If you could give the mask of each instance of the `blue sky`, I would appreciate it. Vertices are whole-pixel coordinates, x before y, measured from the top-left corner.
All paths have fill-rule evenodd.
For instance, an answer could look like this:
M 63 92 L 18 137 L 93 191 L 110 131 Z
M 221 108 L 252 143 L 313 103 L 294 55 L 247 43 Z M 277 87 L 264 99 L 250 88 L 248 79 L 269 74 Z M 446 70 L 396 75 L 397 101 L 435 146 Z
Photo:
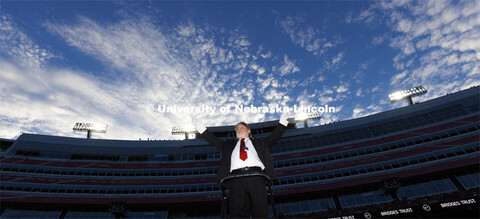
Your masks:
M 406 102 L 390 104 L 388 93 L 421 85 L 428 89 L 428 94 L 413 99 L 420 102 L 480 84 L 480 1 L 433 1 L 229 1 L 0 1 L 0 138 L 16 138 L 23 132 L 53 135 L 84 137 L 83 133 L 73 133 L 72 128 L 76 122 L 90 122 L 110 125 L 107 134 L 96 134 L 95 138 L 130 139 L 175 139 L 182 136 L 171 136 L 171 127 L 189 123 L 192 115 L 200 117 L 207 126 L 230 125 L 242 120 L 251 123 L 278 119 L 280 115 L 268 113 L 220 113 L 217 108 L 230 105 L 257 106 L 335 106 L 338 112 L 323 114 L 319 124 L 361 117 L 405 106 Z M 215 114 L 147 112 L 146 108 L 148 104 L 175 106 L 217 106 Z

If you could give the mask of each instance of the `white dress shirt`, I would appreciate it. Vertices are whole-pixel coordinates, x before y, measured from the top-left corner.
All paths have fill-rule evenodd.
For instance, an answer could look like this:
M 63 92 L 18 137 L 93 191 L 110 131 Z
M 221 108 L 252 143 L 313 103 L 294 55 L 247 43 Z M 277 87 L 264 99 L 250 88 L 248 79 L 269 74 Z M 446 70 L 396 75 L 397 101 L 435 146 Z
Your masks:
M 233 151 L 231 157 L 231 163 L 230 172 L 231 172 L 236 169 L 247 167 L 260 167 L 263 171 L 265 168 L 264 164 L 261 161 L 254 147 L 250 138 L 246 138 L 244 139 L 248 158 L 245 161 L 241 160 L 239 155 L 240 153 L 240 149 L 241 139 L 238 140 L 236 146 Z

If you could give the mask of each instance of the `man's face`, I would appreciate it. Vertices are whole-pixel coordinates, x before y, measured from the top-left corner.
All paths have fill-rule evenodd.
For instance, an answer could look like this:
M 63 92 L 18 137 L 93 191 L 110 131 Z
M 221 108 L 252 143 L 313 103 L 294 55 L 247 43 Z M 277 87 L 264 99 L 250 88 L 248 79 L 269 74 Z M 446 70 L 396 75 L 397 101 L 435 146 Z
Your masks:
M 245 125 L 241 124 L 239 124 L 236 129 L 236 135 L 238 139 L 245 138 L 249 137 L 250 131 Z

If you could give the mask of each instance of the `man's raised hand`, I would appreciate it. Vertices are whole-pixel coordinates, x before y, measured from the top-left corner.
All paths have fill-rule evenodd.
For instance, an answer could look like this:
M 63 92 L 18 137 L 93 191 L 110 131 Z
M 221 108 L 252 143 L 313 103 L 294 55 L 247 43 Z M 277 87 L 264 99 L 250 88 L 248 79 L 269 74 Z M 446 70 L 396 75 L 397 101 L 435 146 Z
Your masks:
M 206 127 L 198 117 L 194 116 L 193 118 L 192 116 L 192 124 L 196 127 L 196 131 L 197 130 L 199 134 L 201 134 L 207 129 Z
M 288 121 L 289 118 L 292 117 L 292 113 L 290 112 L 284 111 L 281 115 L 279 122 L 280 123 L 285 126 L 287 126 L 289 122 Z

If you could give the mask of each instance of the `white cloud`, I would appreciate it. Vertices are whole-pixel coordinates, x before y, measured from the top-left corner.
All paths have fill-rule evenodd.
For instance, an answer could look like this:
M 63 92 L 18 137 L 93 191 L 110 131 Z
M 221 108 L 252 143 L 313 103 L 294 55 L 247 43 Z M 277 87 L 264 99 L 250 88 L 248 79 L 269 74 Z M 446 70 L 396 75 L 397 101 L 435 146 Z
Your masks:
M 334 86 L 334 89 L 336 89 L 336 92 L 339 93 L 343 93 L 348 91 L 349 84 L 344 82 L 341 82 L 341 84 L 337 86 Z
M 385 40 L 389 37 L 387 33 L 384 34 L 373 38 L 371 43 L 375 46 L 382 44 Z
M 37 68 L 50 59 L 54 57 L 53 53 L 47 50 L 42 48 L 37 44 L 30 39 L 18 26 L 6 12 L 5 14 L 1 8 L 0 11 L 1 12 L 0 19 L 0 52 L 17 60 L 21 60 L 22 64 Z
M 106 135 L 98 135 L 99 138 L 135 139 L 142 138 L 176 138 L 170 135 L 170 127 L 190 123 L 190 114 L 183 113 L 167 114 L 157 112 L 147 113 L 145 109 L 147 104 L 164 104 L 182 106 L 199 106 L 206 105 L 219 107 L 231 104 L 253 104 L 255 98 L 263 97 L 263 93 L 256 93 L 256 82 L 250 78 L 241 84 L 237 84 L 238 78 L 252 66 L 261 76 L 266 74 L 265 68 L 258 64 L 254 68 L 253 57 L 249 52 L 250 43 L 247 37 L 235 31 L 226 34 L 228 38 L 215 40 L 212 32 L 217 31 L 207 26 L 201 27 L 191 23 L 170 27 L 154 26 L 147 17 L 127 17 L 117 22 L 97 22 L 85 17 L 78 17 L 77 22 L 67 24 L 49 23 L 44 25 L 51 33 L 59 36 L 72 47 L 98 60 L 111 69 L 111 73 L 99 72 L 99 74 L 49 66 L 45 61 L 49 56 L 46 50 L 39 48 L 31 60 L 26 53 L 10 53 L 6 56 L 18 58 L 18 63 L 1 59 L 1 103 L 7 103 L 0 110 L 0 121 L 3 128 L 0 132 L 0 136 L 9 138 L 17 136 L 19 131 L 68 136 L 82 136 L 70 131 L 75 122 L 95 122 L 109 125 L 109 130 Z M 199 114 L 207 126 L 232 124 L 241 120 L 248 122 L 257 122 L 265 120 L 265 115 L 229 114 L 218 113 L 214 115 Z M 267 104 L 279 102 L 286 103 L 289 99 L 285 92 L 267 88 L 270 84 L 278 86 L 278 81 L 271 79 L 270 83 L 264 82 L 268 100 L 256 99 Z M 8 42 L 1 45 L 15 51 L 28 45 L 35 45 L 25 34 L 21 43 Z M 285 57 L 285 62 L 281 69 L 282 73 L 290 74 L 300 70 L 293 61 Z M 259 55 L 267 59 L 273 55 L 264 51 Z M 45 63 L 34 68 L 24 63 Z M 2 21 L 2 27 L 11 28 Z
M 342 64 L 342 60 L 344 56 L 344 52 L 339 52 L 338 54 L 331 58 L 331 61 L 325 60 L 324 63 L 324 67 L 325 69 L 334 70 L 338 69 L 341 64 Z
M 336 55 L 338 56 L 335 56 L 332 60 L 332 65 L 336 65 L 337 64 L 342 60 L 344 54 L 345 53 L 341 52 Z
M 304 15 L 298 15 L 294 17 L 288 16 L 279 22 L 279 26 L 281 27 L 283 32 L 289 36 L 293 43 L 303 48 L 314 55 L 323 54 L 330 48 L 334 46 L 334 42 L 327 41 L 326 37 L 324 37 L 320 30 L 309 25 L 305 25 L 305 21 L 306 19 Z
M 362 96 L 362 90 L 360 87 L 356 92 L 356 96 L 358 97 Z
M 395 85 L 402 89 L 406 89 L 415 86 L 422 85 L 432 89 L 425 95 L 418 98 L 420 101 L 444 95 L 472 85 L 479 85 L 480 76 L 471 72 L 477 72 L 480 65 L 480 32 L 480 1 L 449 1 L 439 0 L 437 1 L 411 1 L 399 3 L 395 1 L 391 2 L 380 1 L 377 5 L 379 11 L 389 15 L 390 19 L 388 23 L 392 30 L 396 31 L 397 35 L 391 39 L 390 46 L 401 50 L 394 59 L 394 65 L 396 69 L 402 71 L 391 78 L 390 84 Z
M 363 107 L 358 104 L 357 104 L 353 110 L 352 114 L 352 118 L 357 118 L 364 117 L 370 115 L 379 113 L 383 111 L 382 107 L 379 105 L 375 103 L 366 107 Z
M 284 55 L 284 58 L 283 65 L 277 68 L 275 66 L 273 70 L 274 71 L 278 70 L 281 76 L 282 76 L 294 73 L 300 71 L 300 68 L 296 66 L 295 61 L 289 59 L 287 55 Z
M 191 23 L 184 25 L 179 25 L 177 29 L 179 35 L 186 36 L 186 37 L 191 36 L 195 34 L 196 30 L 195 26 Z

